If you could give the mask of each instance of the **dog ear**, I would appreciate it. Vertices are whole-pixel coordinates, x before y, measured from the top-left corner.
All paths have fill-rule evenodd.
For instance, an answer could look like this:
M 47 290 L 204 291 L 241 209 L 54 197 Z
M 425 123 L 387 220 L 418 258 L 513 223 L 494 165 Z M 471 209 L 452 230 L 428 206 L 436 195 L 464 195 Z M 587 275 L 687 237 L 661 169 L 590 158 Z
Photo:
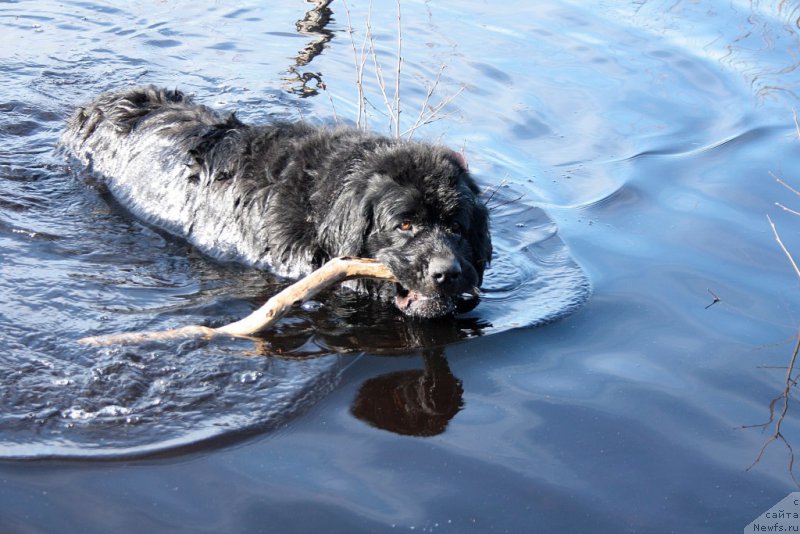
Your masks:
M 452 150 L 450 150 L 451 155 L 462 169 L 465 171 L 469 171 L 469 166 L 465 156 L 463 152 L 459 152 Z
M 478 274 L 479 286 L 482 280 L 484 269 L 489 266 L 492 256 L 492 247 L 489 228 L 489 216 L 487 207 L 481 202 L 478 199 L 475 204 L 475 212 L 472 219 L 472 224 L 466 237 L 471 247 L 473 255 L 473 262 Z
M 333 204 L 327 207 L 327 212 L 322 218 L 322 222 L 320 226 L 319 240 L 331 257 L 340 256 L 362 256 L 366 238 L 372 227 L 372 201 L 369 195 L 349 190 L 339 194 Z

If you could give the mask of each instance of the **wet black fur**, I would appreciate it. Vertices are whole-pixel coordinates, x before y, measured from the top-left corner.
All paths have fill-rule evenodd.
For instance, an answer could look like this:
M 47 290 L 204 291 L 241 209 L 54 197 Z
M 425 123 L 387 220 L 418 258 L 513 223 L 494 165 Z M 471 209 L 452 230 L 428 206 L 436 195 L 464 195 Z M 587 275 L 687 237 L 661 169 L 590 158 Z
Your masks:
M 92 169 L 118 199 L 136 215 L 185 238 L 212 256 L 242 261 L 286 276 L 301 277 L 336 255 L 376 258 L 386 263 L 400 281 L 400 286 L 360 282 L 357 287 L 386 297 L 395 296 L 399 307 L 410 316 L 433 317 L 451 312 L 459 295 L 479 286 L 491 256 L 488 211 L 478 198 L 479 190 L 459 156 L 447 148 L 390 139 L 351 128 L 323 128 L 301 123 L 278 122 L 257 126 L 244 125 L 233 115 L 225 116 L 193 102 L 181 92 L 146 87 L 105 94 L 74 112 L 62 137 L 62 144 Z

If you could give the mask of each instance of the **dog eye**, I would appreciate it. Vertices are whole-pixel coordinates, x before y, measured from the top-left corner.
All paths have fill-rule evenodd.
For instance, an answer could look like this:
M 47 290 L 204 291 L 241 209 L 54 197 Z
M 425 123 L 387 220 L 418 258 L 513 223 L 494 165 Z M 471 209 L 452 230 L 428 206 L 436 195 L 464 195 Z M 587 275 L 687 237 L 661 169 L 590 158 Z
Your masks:
M 453 222 L 450 227 L 450 229 L 453 233 L 460 234 L 461 234 L 462 230 L 462 226 L 457 222 Z
M 411 231 L 413 229 L 413 225 L 411 221 L 409 220 L 404 220 L 398 225 L 398 229 L 405 232 Z

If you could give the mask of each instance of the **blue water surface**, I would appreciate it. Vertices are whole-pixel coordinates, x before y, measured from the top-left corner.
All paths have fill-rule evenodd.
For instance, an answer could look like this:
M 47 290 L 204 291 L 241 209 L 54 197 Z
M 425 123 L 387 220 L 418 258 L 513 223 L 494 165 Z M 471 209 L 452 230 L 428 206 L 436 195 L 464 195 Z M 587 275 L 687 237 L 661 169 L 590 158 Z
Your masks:
M 281 285 L 264 273 L 212 262 L 180 241 L 141 224 L 92 186 L 86 174 L 53 149 L 68 111 L 105 90 L 145 83 L 182 88 L 203 102 L 255 123 L 272 116 L 323 123 L 357 120 L 356 77 L 363 49 L 368 128 L 386 132 L 390 126 L 374 61 L 379 61 L 389 101 L 394 95 L 398 43 L 396 2 L 353 2 L 142 2 L 0 2 L 0 476 L 0 530 L 12 532 L 81 531 L 285 531 L 724 532 L 741 529 L 796 488 L 789 447 L 800 443 L 794 397 L 781 421 L 781 437 L 759 454 L 775 430 L 800 319 L 800 284 L 768 221 L 769 214 L 787 250 L 800 252 L 800 218 L 775 203 L 800 211 L 800 187 L 800 127 L 796 122 L 800 8 L 789 2 L 649 1 L 450 2 L 401 1 L 401 129 L 413 128 L 432 85 L 431 108 L 452 96 L 453 100 L 413 136 L 462 150 L 489 198 L 497 252 L 487 277 L 485 303 L 456 322 L 412 327 L 387 311 L 333 294 L 286 320 L 261 342 L 221 340 L 90 348 L 76 342 L 87 334 L 224 322 L 244 315 Z M 375 55 L 364 39 L 369 18 Z

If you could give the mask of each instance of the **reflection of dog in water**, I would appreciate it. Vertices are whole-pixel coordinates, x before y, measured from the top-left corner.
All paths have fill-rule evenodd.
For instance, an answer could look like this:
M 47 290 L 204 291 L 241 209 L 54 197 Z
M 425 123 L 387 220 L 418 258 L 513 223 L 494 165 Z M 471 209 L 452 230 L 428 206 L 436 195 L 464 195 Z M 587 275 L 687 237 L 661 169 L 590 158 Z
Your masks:
M 364 280 L 352 284 L 364 292 L 391 300 L 408 316 L 427 318 L 449 314 L 476 292 L 491 256 L 487 208 L 477 199 L 479 191 L 460 156 L 447 148 L 390 139 L 351 128 L 321 128 L 299 123 L 276 123 L 259 126 L 244 125 L 233 115 L 223 116 L 205 106 L 197 105 L 180 92 L 146 87 L 105 94 L 73 113 L 61 142 L 94 171 L 118 201 L 142 219 L 184 238 L 202 250 L 218 258 L 238 260 L 289 277 L 303 276 L 335 256 L 360 256 L 382 260 L 399 280 L 398 285 Z
M 460 409 L 463 403 L 463 390 L 461 382 L 451 372 L 442 350 L 424 351 L 425 370 L 402 371 L 383 375 L 365 381 L 351 407 L 354 416 L 376 427 L 403 435 L 430 436 L 442 433 L 451 419 Z

